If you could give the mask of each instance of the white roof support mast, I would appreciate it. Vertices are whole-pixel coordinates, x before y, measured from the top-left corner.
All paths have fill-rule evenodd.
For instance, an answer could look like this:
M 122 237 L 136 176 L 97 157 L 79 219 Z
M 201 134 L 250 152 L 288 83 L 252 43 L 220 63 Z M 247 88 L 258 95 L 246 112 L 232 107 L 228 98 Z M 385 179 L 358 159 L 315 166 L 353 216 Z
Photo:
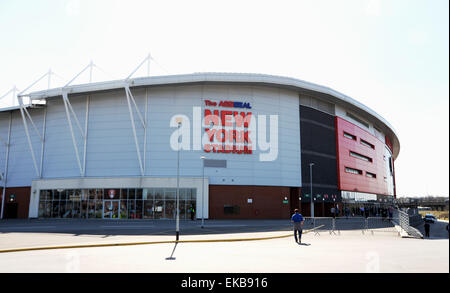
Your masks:
M 144 176 L 145 172 L 144 168 L 145 164 L 142 159 L 137 135 L 136 130 L 135 120 L 131 103 L 133 103 L 136 112 L 144 130 L 144 139 L 146 139 L 146 131 L 147 133 L 146 121 L 144 120 L 130 89 L 130 79 L 137 71 L 140 68 L 147 62 L 147 74 L 150 75 L 150 61 L 153 60 L 150 53 L 132 72 L 124 81 L 124 87 L 126 95 L 129 111 L 132 129 L 134 137 L 136 148 L 137 156 L 139 164 L 141 176 Z M 144 159 L 145 157 L 145 140 L 144 143 Z M 146 108 L 145 114 L 147 110 Z
M 17 98 L 16 93 L 17 92 L 20 90 L 14 85 L 12 89 L 7 92 L 7 93 L 0 97 L 0 100 L 6 97 L 10 94 L 12 93 L 11 107 L 12 105 L 13 107 L 15 103 Z
M 51 69 L 50 70 L 22 91 L 17 95 L 17 101 L 18 99 L 21 114 L 27 139 L 29 146 L 36 174 L 40 178 L 42 178 L 42 168 L 38 168 L 38 164 L 37 163 L 35 154 L 31 140 L 30 133 L 28 127 L 28 120 L 30 121 L 33 127 L 35 133 L 39 136 L 41 143 L 41 154 L 43 153 L 44 145 L 45 144 L 44 137 L 40 133 L 35 124 L 30 114 L 25 106 L 23 102 L 23 97 L 27 95 L 23 94 L 30 89 L 43 79 L 47 77 L 48 79 L 48 88 L 50 88 L 51 82 L 51 75 L 54 74 Z M 29 103 L 31 106 L 32 102 L 30 98 Z M 41 165 L 43 159 L 41 155 Z
M 91 61 L 88 65 L 71 80 L 62 88 L 62 96 L 65 108 L 68 123 L 72 139 L 76 160 L 80 172 L 80 176 L 84 177 L 86 173 L 86 151 L 87 137 L 88 109 L 86 111 L 85 124 L 84 131 L 82 128 L 78 118 L 72 106 L 68 97 L 68 91 L 67 87 L 74 81 L 82 74 L 89 69 L 89 81 L 91 84 L 93 73 L 93 68 L 97 66 Z M 83 139 L 84 148 L 83 155 L 83 163 L 82 163 L 75 136 L 74 128 L 72 122 L 72 116 L 74 120 Z M 86 106 L 88 107 L 88 102 Z

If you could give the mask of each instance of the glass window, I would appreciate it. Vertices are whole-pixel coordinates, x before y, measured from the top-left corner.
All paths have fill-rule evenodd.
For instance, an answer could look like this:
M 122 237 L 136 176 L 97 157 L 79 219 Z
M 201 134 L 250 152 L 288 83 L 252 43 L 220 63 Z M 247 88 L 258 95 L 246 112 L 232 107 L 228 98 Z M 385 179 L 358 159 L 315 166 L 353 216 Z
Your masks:
M 88 196 L 88 190 L 86 189 L 82 189 L 81 192 L 81 200 L 87 200 Z
M 121 197 L 119 197 L 123 200 L 127 200 L 128 196 L 128 189 L 121 189 Z
M 149 200 L 147 199 L 151 198 L 151 194 L 150 189 L 143 189 L 142 192 L 142 196 L 143 200 Z
M 186 200 L 187 198 L 187 189 L 180 189 L 179 194 L 180 201 L 181 200 Z
M 68 190 L 67 195 L 68 193 L 68 199 L 74 201 L 80 201 L 81 199 L 81 190 L 77 189 L 73 190 Z
M 153 219 L 153 200 L 145 200 L 144 203 L 144 219 Z
M 141 200 L 136 200 L 136 213 L 135 218 L 140 219 L 142 219 L 143 207 L 143 201 Z
M 172 200 L 176 199 L 176 189 L 166 189 L 164 193 L 165 197 L 165 200 Z
M 95 199 L 93 200 L 89 200 L 88 205 L 88 218 L 95 218 Z
M 359 175 L 363 174 L 362 173 L 362 171 L 357 169 L 346 167 L 345 168 L 345 172 L 354 174 Z
M 164 201 L 162 200 L 155 200 L 154 202 L 153 211 L 154 215 L 154 219 L 159 219 L 163 217 Z
M 120 213 L 115 216 L 124 219 L 157 219 L 162 218 L 171 219 L 175 219 L 176 215 L 176 200 L 177 188 L 153 188 L 137 189 L 132 188 L 128 189 L 66 189 L 44 190 L 39 191 L 39 200 L 38 218 L 102 218 L 104 213 L 103 209 L 106 201 L 111 199 L 110 194 L 114 196 L 113 200 L 121 200 L 115 202 Z M 180 188 L 180 219 L 186 219 L 190 218 L 189 209 L 192 204 L 195 209 L 196 195 L 196 189 L 188 188 Z
M 127 202 L 128 204 L 127 200 L 121 200 L 120 203 L 120 218 L 123 219 L 128 219 L 128 210 L 127 205 L 128 207 Z
M 175 219 L 176 217 L 176 201 L 174 200 L 167 200 L 165 201 L 164 214 L 164 218 L 169 219 Z
M 88 191 L 89 195 L 88 196 L 89 200 L 95 200 L 96 198 L 96 189 L 89 189 Z
M 59 201 L 52 201 L 52 217 L 54 218 L 58 218 L 59 216 Z
M 59 200 L 60 198 L 60 192 L 56 191 L 58 190 L 53 190 L 52 192 L 53 196 L 53 200 Z
M 390 175 L 393 175 L 393 166 L 392 157 L 389 157 L 389 165 Z
M 160 188 L 158 188 L 154 190 L 155 194 L 154 192 L 155 200 L 157 199 L 160 200 L 161 198 L 161 201 L 164 197 L 164 190 Z
M 96 202 L 96 209 L 95 214 L 96 218 L 102 218 L 103 214 L 103 200 L 101 199 L 97 199 Z
M 61 200 L 75 200 L 79 198 L 81 198 L 81 193 L 79 189 L 69 189 L 61 193 Z
M 369 128 L 369 124 L 360 118 L 351 113 L 347 112 L 346 115 L 356 121 L 363 125 L 367 128 Z
M 41 190 L 40 193 L 40 201 L 47 200 L 52 200 L 52 191 L 50 190 Z
M 44 215 L 45 211 L 45 207 L 46 203 L 47 202 L 41 201 L 39 203 L 39 208 L 38 217 L 40 218 L 45 217 Z
M 45 210 L 43 214 L 44 217 L 46 218 L 50 218 L 52 215 L 52 203 L 51 201 L 47 201 L 46 203 L 45 201 Z
M 96 192 L 96 199 L 98 200 L 102 200 L 104 199 L 103 192 L 104 194 L 104 190 L 102 189 L 97 189 Z
M 365 146 L 369 147 L 373 149 L 375 149 L 375 146 L 372 144 L 362 139 L 360 139 L 360 143 Z
M 188 208 L 186 202 L 188 201 L 184 200 L 180 200 L 179 202 L 180 208 L 180 219 L 186 219 L 187 211 Z
M 142 200 L 143 192 L 143 190 L 139 188 L 137 189 L 136 190 L 136 199 L 138 200 Z
M 366 172 L 366 176 L 370 178 L 376 178 L 376 174 L 368 172 Z
M 136 190 L 134 189 L 128 189 L 128 199 L 136 199 Z
M 80 218 L 81 214 L 81 202 L 80 198 L 76 197 L 75 196 L 73 202 L 72 217 L 75 218 Z
M 136 201 L 134 200 L 128 200 L 128 215 L 130 219 L 135 219 L 136 217 Z
M 81 205 L 80 209 L 81 207 L 80 216 L 82 218 L 87 218 L 88 214 L 87 216 L 88 212 L 87 213 L 88 209 L 88 204 L 87 200 L 83 200 L 81 201 Z
M 363 160 L 368 162 L 372 162 L 372 159 L 371 158 L 357 153 L 350 151 L 350 156 Z
M 353 135 L 346 132 L 344 132 L 344 137 L 354 140 L 356 140 L 356 136 Z
M 63 218 L 72 218 L 72 205 L 73 205 L 72 201 L 60 201 L 60 217 Z

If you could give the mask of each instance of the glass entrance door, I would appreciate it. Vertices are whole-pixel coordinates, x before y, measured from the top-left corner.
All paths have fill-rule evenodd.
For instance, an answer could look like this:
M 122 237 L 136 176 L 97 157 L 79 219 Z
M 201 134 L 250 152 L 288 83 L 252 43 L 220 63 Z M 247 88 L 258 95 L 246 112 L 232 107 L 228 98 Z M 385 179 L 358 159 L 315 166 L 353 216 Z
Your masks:
M 103 207 L 103 219 L 119 219 L 120 209 L 120 207 L 119 200 L 104 200 Z

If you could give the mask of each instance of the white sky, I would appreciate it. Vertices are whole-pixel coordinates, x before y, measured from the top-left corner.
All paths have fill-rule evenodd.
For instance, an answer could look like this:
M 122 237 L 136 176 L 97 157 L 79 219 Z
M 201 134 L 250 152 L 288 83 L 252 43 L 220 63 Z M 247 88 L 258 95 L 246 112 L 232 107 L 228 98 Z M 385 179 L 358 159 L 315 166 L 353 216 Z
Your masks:
M 149 52 L 160 65 L 152 64 L 151 75 L 212 71 L 217 72 L 256 72 L 293 77 L 330 87 L 354 98 L 373 109 L 390 122 L 399 134 L 401 145 L 400 155 L 396 163 L 396 179 L 398 196 L 448 195 L 449 191 L 449 37 L 449 4 L 447 0 L 420 1 L 406 0 L 381 0 L 241 1 L 210 1 L 64 0 L 0 0 L 0 97 L 15 85 L 22 90 L 50 69 L 68 81 L 92 60 L 106 72 L 94 71 L 94 81 L 126 77 Z M 51 86 L 61 86 L 64 80 L 55 77 Z M 0 101 L 0 106 L 7 106 L 12 99 L 8 96 Z M 48 85 L 46 80 L 33 89 L 43 89 Z M 87 82 L 88 75 L 79 78 L 78 83 Z M 144 68 L 139 74 L 147 73 Z

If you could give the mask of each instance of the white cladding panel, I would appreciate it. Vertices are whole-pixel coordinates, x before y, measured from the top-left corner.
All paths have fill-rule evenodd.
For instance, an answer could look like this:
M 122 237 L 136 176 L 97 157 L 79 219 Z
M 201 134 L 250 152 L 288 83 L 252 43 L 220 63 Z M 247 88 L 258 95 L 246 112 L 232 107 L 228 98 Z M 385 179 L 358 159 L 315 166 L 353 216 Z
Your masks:
M 146 177 L 177 177 L 177 152 L 170 147 L 170 138 L 176 128 L 170 128 L 170 121 L 173 116 L 179 114 L 187 116 L 190 122 L 190 150 L 181 150 L 180 155 L 180 177 L 202 177 L 202 162 L 200 157 L 204 155 L 208 159 L 227 160 L 227 168 L 205 168 L 205 176 L 209 178 L 209 184 L 238 185 L 301 186 L 301 170 L 299 116 L 299 100 L 297 92 L 263 86 L 223 85 L 186 85 L 131 89 L 142 117 L 146 120 L 147 130 L 146 134 L 133 105 L 137 137 Z M 141 175 L 127 100 L 124 89 L 90 94 L 89 102 L 87 96 L 68 96 L 84 132 L 87 108 L 88 114 L 86 165 L 86 177 L 136 177 Z M 260 115 L 267 115 L 266 137 L 269 137 L 270 122 L 269 115 L 278 115 L 278 157 L 273 161 L 263 162 L 259 160 L 260 154 L 269 151 L 260 151 L 258 141 L 253 141 L 254 145 L 253 154 L 207 153 L 201 150 L 193 150 L 193 107 L 199 107 L 202 120 L 205 108 L 204 99 L 216 101 L 226 101 L 247 102 L 251 104 L 252 109 L 239 109 L 216 107 L 207 107 L 208 109 L 227 110 L 251 112 L 256 119 L 252 123 L 257 122 Z M 70 130 L 63 102 L 60 96 L 48 100 L 47 107 L 45 142 L 42 178 L 72 178 L 81 177 Z M 30 186 L 32 180 L 37 178 L 34 168 L 20 112 L 16 110 L 13 115 L 8 181 L 8 186 Z M 78 152 L 82 167 L 84 155 L 84 140 L 76 123 L 72 116 L 72 123 Z M 41 142 L 38 136 L 33 133 L 29 124 L 31 137 L 38 166 L 40 168 Z M 41 133 L 44 119 L 44 109 L 35 109 L 30 112 L 35 123 Z M 7 138 L 8 114 L 3 114 L 0 118 L 0 134 L 3 140 Z M 0 150 L 0 168 L 3 168 L 5 151 L 3 146 Z M 205 131 L 201 128 L 201 135 Z
M 6 112 L 2 113 L 0 113 L 0 173 L 4 173 L 5 172 L 6 160 L 8 137 L 10 118 L 10 113 Z M 3 186 L 4 182 L 2 181 L 1 180 L 1 175 L 0 178 L 0 186 Z
M 37 178 L 40 167 L 42 142 L 31 123 L 28 121 L 28 128 L 36 162 L 38 170 L 36 170 L 33 160 L 20 111 L 15 111 L 12 115 L 11 136 L 8 165 L 7 187 L 15 187 L 30 186 L 31 180 Z M 32 117 L 37 129 L 42 137 L 44 117 L 44 109 L 27 109 Z
M 207 153 L 200 150 L 192 150 L 194 138 L 191 130 L 190 142 L 191 151 L 181 150 L 180 176 L 202 176 L 202 163 L 200 158 L 203 154 L 207 159 L 227 160 L 227 168 L 205 168 L 205 176 L 209 176 L 210 184 L 247 185 L 301 186 L 299 118 L 299 108 L 298 95 L 294 92 L 276 89 L 268 87 L 199 85 L 194 86 L 163 87 L 149 91 L 148 118 L 149 128 L 147 150 L 147 175 L 154 176 L 176 176 L 177 158 L 177 152 L 172 150 L 170 146 L 170 137 L 176 128 L 170 128 L 169 122 L 174 115 L 181 114 L 189 117 L 191 129 L 193 128 L 193 107 L 200 107 L 203 119 L 205 108 L 204 100 L 223 101 L 249 102 L 253 108 L 244 112 L 251 112 L 255 118 L 260 115 L 278 115 L 278 156 L 276 160 L 268 162 L 260 162 L 259 157 L 259 147 L 253 150 L 253 154 Z M 214 107 L 205 107 L 212 111 L 216 109 L 221 110 L 245 111 L 241 109 Z M 267 116 L 267 134 L 269 138 L 269 117 Z M 202 127 L 201 134 L 205 133 Z M 256 147 L 258 142 L 253 141 Z
M 91 177 L 116 176 L 140 176 L 140 170 L 132 128 L 127 100 L 125 90 L 120 90 L 91 95 L 89 107 L 89 119 L 87 151 L 87 167 L 86 176 Z M 144 131 L 133 106 L 132 108 L 134 113 L 136 129 L 141 155 L 143 158 L 144 144 Z M 143 118 L 145 111 L 145 90 L 132 91 Z
M 80 173 L 69 125 L 64 104 L 62 98 L 58 97 L 47 101 L 46 127 L 43 170 L 43 178 L 79 177 Z M 85 122 L 85 97 L 68 97 L 76 115 L 81 127 L 83 131 Z M 83 139 L 82 134 L 72 114 L 71 118 L 74 136 L 81 162 L 83 155 Z

